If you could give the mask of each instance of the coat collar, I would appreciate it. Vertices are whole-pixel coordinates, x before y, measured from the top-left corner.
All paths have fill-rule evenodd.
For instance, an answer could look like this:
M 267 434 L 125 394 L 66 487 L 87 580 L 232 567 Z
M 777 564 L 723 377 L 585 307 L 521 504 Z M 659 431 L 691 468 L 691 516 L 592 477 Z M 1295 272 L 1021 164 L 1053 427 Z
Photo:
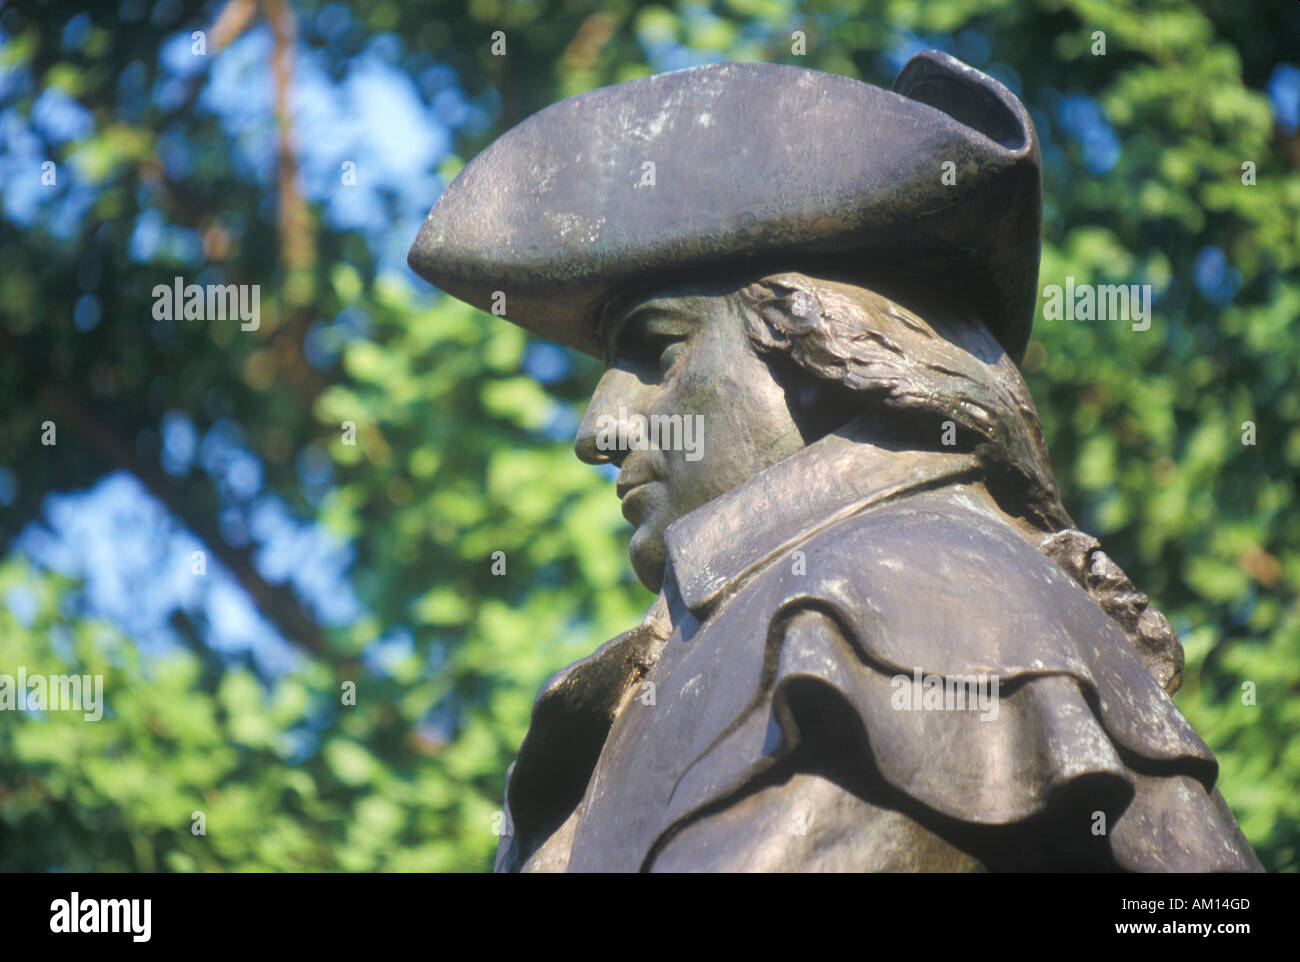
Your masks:
M 819 530 L 871 506 L 913 492 L 970 479 L 979 471 L 976 457 L 970 453 L 917 450 L 907 447 L 904 439 L 881 433 L 864 415 L 675 521 L 665 532 L 668 559 L 666 583 L 675 585 L 686 607 L 700 619 L 767 561 Z

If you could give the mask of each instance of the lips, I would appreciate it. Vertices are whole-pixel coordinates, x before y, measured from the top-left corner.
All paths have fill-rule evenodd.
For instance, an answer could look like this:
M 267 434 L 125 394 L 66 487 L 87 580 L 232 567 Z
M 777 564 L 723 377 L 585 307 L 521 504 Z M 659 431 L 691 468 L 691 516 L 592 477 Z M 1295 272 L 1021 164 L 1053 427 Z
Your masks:
M 641 484 L 630 490 L 621 503 L 621 512 L 624 518 L 634 526 L 638 528 L 651 512 L 654 501 L 648 496 L 649 488 L 647 484 Z
M 619 481 L 616 486 L 617 494 L 620 500 L 625 500 L 632 492 L 649 483 L 651 479 L 645 479 L 627 483 Z
M 648 483 L 657 479 L 653 472 L 649 463 L 643 459 L 634 459 L 630 457 L 624 464 L 616 482 L 616 491 L 619 498 L 623 500 L 634 490 Z
M 650 458 L 643 455 L 629 457 L 624 463 L 616 483 L 616 490 L 621 502 L 621 512 L 626 520 L 638 528 L 643 523 L 651 512 L 655 501 L 650 484 L 661 479 L 655 470 L 655 462 Z

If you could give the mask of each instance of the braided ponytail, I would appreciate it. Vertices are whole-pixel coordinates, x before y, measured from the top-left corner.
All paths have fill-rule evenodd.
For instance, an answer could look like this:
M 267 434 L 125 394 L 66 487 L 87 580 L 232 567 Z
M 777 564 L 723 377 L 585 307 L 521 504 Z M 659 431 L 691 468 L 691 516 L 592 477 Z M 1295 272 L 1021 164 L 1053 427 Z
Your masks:
M 1038 546 L 1082 586 L 1120 627 L 1143 663 L 1166 692 L 1172 695 L 1181 686 L 1184 652 L 1180 640 L 1165 616 L 1150 605 L 1148 596 L 1137 591 L 1130 579 L 1102 550 L 1097 539 L 1073 527 L 1049 535 Z

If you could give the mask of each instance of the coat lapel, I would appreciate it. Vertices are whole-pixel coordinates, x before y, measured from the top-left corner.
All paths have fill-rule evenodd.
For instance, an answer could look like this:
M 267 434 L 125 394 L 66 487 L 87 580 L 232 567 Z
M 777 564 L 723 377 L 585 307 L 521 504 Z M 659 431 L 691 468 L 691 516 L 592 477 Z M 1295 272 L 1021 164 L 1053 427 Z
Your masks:
M 507 775 L 505 823 L 496 861 L 496 871 L 518 871 L 536 849 L 561 826 L 581 800 L 621 702 L 630 686 L 644 676 L 668 633 L 666 604 L 661 596 L 641 624 L 605 643 L 588 657 L 558 672 L 547 681 L 534 705 L 529 730 Z

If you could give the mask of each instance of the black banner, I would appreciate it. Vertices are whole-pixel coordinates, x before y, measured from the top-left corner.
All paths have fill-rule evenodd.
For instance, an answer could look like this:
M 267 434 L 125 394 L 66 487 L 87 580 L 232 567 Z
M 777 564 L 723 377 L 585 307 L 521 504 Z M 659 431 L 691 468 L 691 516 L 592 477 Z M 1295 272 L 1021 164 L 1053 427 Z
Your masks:
M 6 945 L 77 943 L 82 950 L 97 944 L 131 951 L 148 947 L 223 949 L 276 946 L 330 950 L 375 946 L 377 937 L 449 944 L 458 926 L 471 943 L 482 936 L 482 922 L 494 920 L 492 935 L 562 929 L 592 936 L 612 925 L 631 936 L 644 925 L 656 930 L 675 914 L 701 925 L 708 914 L 719 939 L 732 940 L 737 928 L 753 929 L 756 922 L 798 926 L 811 938 L 819 927 L 843 931 L 845 924 L 885 928 L 922 942 L 934 937 L 936 946 L 998 944 L 1048 937 L 1055 945 L 1197 940 L 1226 949 L 1261 936 L 1272 941 L 1291 931 L 1299 887 L 1295 876 L 957 876 L 755 877 L 643 879 L 578 876 L 560 879 L 459 875 L 65 875 L 5 876 L 4 916 Z

